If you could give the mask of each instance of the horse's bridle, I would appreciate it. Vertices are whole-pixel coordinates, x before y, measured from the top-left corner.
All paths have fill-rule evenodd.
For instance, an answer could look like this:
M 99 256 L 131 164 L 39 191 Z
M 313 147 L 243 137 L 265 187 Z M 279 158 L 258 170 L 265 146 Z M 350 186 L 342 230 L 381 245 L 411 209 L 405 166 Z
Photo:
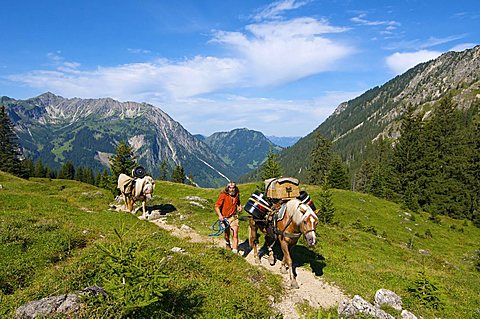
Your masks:
M 276 232 L 276 233 L 285 237 L 293 238 L 297 238 L 301 236 L 303 234 L 304 236 L 309 233 L 311 232 L 315 232 L 315 229 L 312 229 L 304 233 L 301 232 L 297 233 L 289 233 L 285 232 L 285 231 L 292 222 L 294 217 L 290 216 L 289 215 L 289 220 L 287 224 L 284 228 L 284 229 L 280 231 L 275 226 Z M 309 216 L 313 216 L 314 218 L 318 220 L 318 218 L 314 212 L 313 211 L 313 210 L 308 211 L 308 209 L 304 209 L 304 208 L 300 206 L 305 205 L 307 205 L 301 202 L 297 208 L 300 208 L 300 212 L 301 210 L 303 214 L 302 217 L 302 222 Z M 305 211 L 307 211 L 307 214 L 303 213 Z

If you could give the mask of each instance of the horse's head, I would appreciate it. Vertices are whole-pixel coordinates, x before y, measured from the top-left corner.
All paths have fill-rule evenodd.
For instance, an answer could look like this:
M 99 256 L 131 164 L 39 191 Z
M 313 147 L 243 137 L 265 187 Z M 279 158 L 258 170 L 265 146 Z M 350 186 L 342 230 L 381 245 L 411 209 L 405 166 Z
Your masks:
M 143 192 L 147 199 L 151 199 L 155 187 L 155 183 L 152 177 L 148 176 L 146 176 L 142 179 L 144 179 Z
M 145 200 L 141 198 L 150 199 L 152 198 L 153 191 L 155 187 L 155 183 L 152 177 L 148 176 L 143 177 L 145 178 L 137 179 L 135 187 L 135 197 L 136 197 L 143 200 Z
M 315 245 L 316 241 L 316 235 L 315 231 L 318 224 L 318 218 L 314 211 L 307 205 L 298 200 L 292 200 L 292 204 L 294 208 L 292 211 L 292 217 L 293 221 L 297 226 L 307 242 L 311 246 Z

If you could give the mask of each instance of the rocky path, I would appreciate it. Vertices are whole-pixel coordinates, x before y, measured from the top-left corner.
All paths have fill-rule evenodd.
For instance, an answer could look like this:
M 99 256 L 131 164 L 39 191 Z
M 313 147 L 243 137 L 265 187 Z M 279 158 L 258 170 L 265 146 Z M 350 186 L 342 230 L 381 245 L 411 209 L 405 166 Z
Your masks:
M 313 272 L 300 267 L 296 267 L 297 277 L 297 281 L 299 285 L 299 289 L 289 289 L 289 278 L 287 274 L 281 274 L 279 260 L 274 266 L 270 266 L 266 259 L 261 259 L 261 266 L 270 271 L 283 277 L 286 293 L 281 301 L 273 305 L 283 314 L 285 319 L 295 319 L 300 317 L 295 310 L 295 305 L 307 301 L 311 307 L 317 308 L 321 307 L 326 309 L 338 306 L 343 299 L 347 297 L 340 289 L 328 283 L 322 278 L 315 276 Z M 167 224 L 165 219 L 159 219 L 151 221 L 156 225 L 170 232 L 175 236 L 187 239 L 192 242 L 203 242 L 218 245 L 220 248 L 223 244 L 223 238 L 202 236 L 189 227 L 185 225 L 179 228 L 173 225 Z M 245 258 L 250 264 L 259 266 L 254 262 L 253 253 L 249 253 Z

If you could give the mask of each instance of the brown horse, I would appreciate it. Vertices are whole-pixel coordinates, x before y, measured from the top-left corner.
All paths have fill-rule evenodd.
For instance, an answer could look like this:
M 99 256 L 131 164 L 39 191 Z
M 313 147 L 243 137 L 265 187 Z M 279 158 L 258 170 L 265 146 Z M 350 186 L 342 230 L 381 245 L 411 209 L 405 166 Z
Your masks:
M 152 198 L 153 191 L 155 187 L 155 182 L 151 176 L 146 176 L 142 178 L 133 178 L 129 176 L 124 174 L 120 174 L 118 180 L 117 187 L 120 191 L 123 196 L 126 208 L 131 214 L 133 210 L 133 206 L 136 201 L 142 201 L 142 207 L 143 215 L 147 214 L 146 213 L 146 200 Z
M 303 235 L 308 245 L 313 246 L 316 242 L 316 236 L 315 232 L 318 222 L 318 218 L 312 208 L 297 199 L 292 199 L 285 204 L 285 211 L 279 220 L 270 222 L 256 221 L 250 217 L 249 240 L 250 246 L 253 248 L 255 261 L 258 263 L 260 262 L 257 251 L 257 229 L 259 229 L 265 234 L 265 238 L 269 253 L 269 261 L 272 266 L 275 263 L 272 248 L 276 236 L 283 252 L 283 257 L 281 269 L 282 273 L 287 273 L 287 269 L 290 276 L 290 284 L 292 288 L 299 288 L 293 269 L 292 259 L 290 253 L 292 247 L 295 246 L 299 238 Z M 272 236 L 272 229 L 275 235 Z

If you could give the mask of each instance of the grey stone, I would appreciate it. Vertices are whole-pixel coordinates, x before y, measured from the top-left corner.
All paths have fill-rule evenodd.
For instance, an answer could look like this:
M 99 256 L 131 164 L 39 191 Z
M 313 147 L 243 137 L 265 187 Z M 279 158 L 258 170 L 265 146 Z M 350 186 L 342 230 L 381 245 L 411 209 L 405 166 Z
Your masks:
M 103 288 L 95 286 L 90 286 L 78 292 L 48 297 L 25 304 L 16 309 L 15 319 L 27 319 L 41 317 L 48 317 L 62 314 L 65 315 L 74 315 L 78 313 L 82 306 L 81 300 L 81 296 L 87 294 L 91 296 L 102 295 L 107 296 L 106 292 Z
M 412 313 L 406 310 L 402 310 L 401 314 L 401 318 L 404 319 L 417 319 L 417 317 Z
M 353 317 L 359 314 L 364 314 L 375 317 L 381 319 L 396 319 L 384 311 L 376 307 L 362 298 L 361 296 L 355 295 L 351 300 L 347 299 L 343 300 L 338 308 L 338 313 L 341 318 L 348 317 Z
M 52 316 L 58 314 L 74 314 L 78 312 L 81 308 L 80 297 L 76 294 L 70 293 L 70 294 L 48 297 L 28 303 L 19 307 L 16 311 L 15 315 L 17 319 L 27 319 L 39 317 L 43 317 Z
M 396 294 L 392 291 L 385 289 L 382 288 L 377 291 L 375 295 L 375 306 L 380 308 L 381 306 L 385 304 L 393 308 L 398 311 L 402 311 L 402 299 Z

